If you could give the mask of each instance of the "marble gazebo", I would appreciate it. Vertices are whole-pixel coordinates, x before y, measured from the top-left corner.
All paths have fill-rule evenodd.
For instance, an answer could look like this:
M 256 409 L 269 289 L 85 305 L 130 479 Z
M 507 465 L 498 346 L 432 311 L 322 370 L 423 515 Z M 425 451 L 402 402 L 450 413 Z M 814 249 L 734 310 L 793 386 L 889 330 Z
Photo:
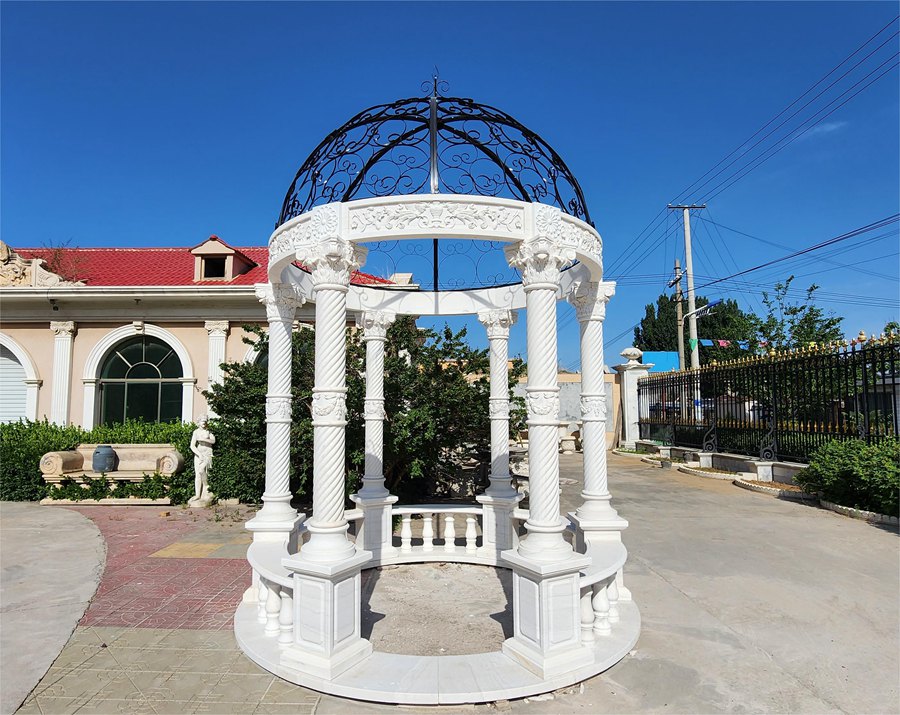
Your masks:
M 262 509 L 247 525 L 254 539 L 247 553 L 254 579 L 235 615 L 235 634 L 246 656 L 288 681 L 338 696 L 391 703 L 442 704 L 491 701 L 533 695 L 575 683 L 611 667 L 636 644 L 641 618 L 622 577 L 627 552 L 620 537 L 627 524 L 610 505 L 605 448 L 606 405 L 603 378 L 603 319 L 615 285 L 602 280 L 601 239 L 591 222 L 580 188 L 558 155 L 539 137 L 496 108 L 439 95 L 436 87 L 431 96 L 370 108 L 317 146 L 292 183 L 270 243 L 269 282 L 256 289 L 267 310 L 269 333 L 266 478 Z M 386 330 L 397 315 L 467 315 L 476 315 L 486 328 L 490 346 L 491 471 L 489 488 L 470 505 L 402 505 L 386 490 L 381 467 L 383 419 L 403 406 L 384 403 L 383 370 Z M 425 657 L 377 652 L 361 634 L 361 570 L 387 565 L 432 561 L 460 562 L 513 570 L 513 634 L 498 651 L 475 655 Z M 582 504 L 574 514 L 560 515 L 559 481 L 556 303 L 562 298 L 574 305 L 581 328 L 583 477 Z M 315 383 L 311 409 L 314 429 L 313 509 L 310 518 L 292 509 L 289 476 L 291 413 L 291 332 L 295 309 L 307 300 L 315 303 Z M 359 314 L 366 348 L 365 475 L 351 511 L 345 506 L 345 331 L 348 309 Z M 509 329 L 520 309 L 526 309 L 529 484 L 527 511 L 509 477 L 507 363 Z M 350 284 L 350 274 L 376 253 L 416 245 L 433 247 L 433 283 L 401 289 Z M 460 246 L 472 243 L 501 262 L 516 282 L 493 279 L 460 284 Z M 438 276 L 441 264 L 451 275 L 453 290 Z M 391 536 L 395 516 L 401 517 L 400 538 Z M 349 522 L 356 521 L 356 540 L 349 537 Z M 574 530 L 574 546 L 564 536 Z

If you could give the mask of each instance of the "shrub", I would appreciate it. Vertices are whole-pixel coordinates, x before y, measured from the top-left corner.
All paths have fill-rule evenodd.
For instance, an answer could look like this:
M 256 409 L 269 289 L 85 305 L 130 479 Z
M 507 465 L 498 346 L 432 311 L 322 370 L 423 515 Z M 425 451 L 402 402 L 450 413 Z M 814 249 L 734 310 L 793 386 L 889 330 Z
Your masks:
M 836 440 L 828 442 L 813 453 L 809 466 L 795 477 L 795 481 L 807 491 L 819 491 L 825 500 L 844 506 L 890 515 L 898 515 L 898 494 L 900 490 L 900 440 L 888 439 L 876 444 L 868 444 L 862 440 L 855 439 L 844 441 Z
M 151 444 L 156 443 L 171 443 L 185 457 L 185 470 L 169 479 L 154 474 L 143 482 L 124 486 L 124 490 L 114 496 L 144 496 L 155 499 L 168 494 L 173 504 L 185 503 L 194 493 L 193 459 L 189 447 L 190 437 L 196 425 L 189 423 L 147 423 L 136 421 L 100 426 L 88 431 L 74 425 L 62 426 L 44 422 L 22 421 L 0 425 L 0 500 L 19 501 L 38 501 L 49 494 L 56 498 L 86 499 L 110 497 L 112 484 L 107 477 L 92 479 L 67 480 L 51 493 L 40 472 L 40 459 L 46 452 L 70 450 L 82 443 L 114 444 L 119 443 Z M 87 484 L 88 488 L 82 488 L 81 483 Z
M 48 488 L 43 479 L 39 467 L 41 458 L 46 452 L 72 449 L 83 441 L 84 430 L 75 426 L 60 426 L 46 422 L 20 422 L 0 424 L 0 500 L 15 501 L 37 501 L 47 496 Z

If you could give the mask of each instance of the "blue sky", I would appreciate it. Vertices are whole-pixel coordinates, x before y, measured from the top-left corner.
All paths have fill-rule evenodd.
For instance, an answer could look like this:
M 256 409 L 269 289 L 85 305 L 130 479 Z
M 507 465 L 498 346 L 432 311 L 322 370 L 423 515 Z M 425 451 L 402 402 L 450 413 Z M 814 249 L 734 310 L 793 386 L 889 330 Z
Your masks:
M 563 157 L 580 181 L 604 245 L 604 261 L 623 282 L 607 312 L 607 363 L 631 342 L 629 328 L 663 289 L 680 241 L 674 217 L 663 217 L 634 253 L 642 259 L 615 262 L 666 204 L 896 16 L 896 3 L 376 3 L 178 3 L 2 3 L 2 186 L 1 237 L 15 247 L 70 241 L 70 245 L 194 245 L 213 232 L 237 246 L 265 243 L 287 187 L 306 155 L 327 133 L 367 106 L 415 94 L 437 64 L 451 91 L 502 108 L 544 137 Z M 898 211 L 898 127 L 900 110 L 896 68 L 709 203 L 705 217 L 755 239 L 696 220 L 698 285 L 857 228 Z M 745 307 L 759 311 L 759 290 L 794 272 L 802 285 L 821 284 L 822 306 L 844 316 L 847 335 L 879 329 L 898 316 L 897 231 L 845 242 L 843 254 L 750 274 L 750 286 L 709 287 L 709 297 L 734 297 Z M 561 306 L 560 361 L 571 368 L 578 365 L 577 326 L 567 306 Z M 897 52 L 897 36 L 808 111 L 816 109 Z M 524 352 L 523 320 L 513 332 L 512 352 Z

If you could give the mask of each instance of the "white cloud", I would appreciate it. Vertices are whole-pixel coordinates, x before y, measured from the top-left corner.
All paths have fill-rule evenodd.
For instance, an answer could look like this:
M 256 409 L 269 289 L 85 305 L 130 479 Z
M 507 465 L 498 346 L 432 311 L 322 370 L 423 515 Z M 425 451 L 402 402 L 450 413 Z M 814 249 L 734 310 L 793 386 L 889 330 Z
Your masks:
M 799 138 L 804 140 L 818 136 L 822 136 L 834 133 L 842 129 L 849 124 L 845 121 L 837 121 L 835 122 L 826 122 L 818 125 L 812 128 Z

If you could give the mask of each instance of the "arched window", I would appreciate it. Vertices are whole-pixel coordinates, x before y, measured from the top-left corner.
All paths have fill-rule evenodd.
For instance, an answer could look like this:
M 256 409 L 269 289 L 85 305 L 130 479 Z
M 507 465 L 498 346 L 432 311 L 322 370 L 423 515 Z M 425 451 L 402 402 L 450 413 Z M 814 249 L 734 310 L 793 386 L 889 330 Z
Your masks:
M 100 423 L 105 424 L 121 422 L 127 419 L 141 419 L 147 422 L 176 422 L 182 417 L 182 366 L 177 354 L 169 345 L 157 338 L 146 336 L 136 336 L 117 344 L 106 357 L 101 368 L 99 384 L 100 398 Z

